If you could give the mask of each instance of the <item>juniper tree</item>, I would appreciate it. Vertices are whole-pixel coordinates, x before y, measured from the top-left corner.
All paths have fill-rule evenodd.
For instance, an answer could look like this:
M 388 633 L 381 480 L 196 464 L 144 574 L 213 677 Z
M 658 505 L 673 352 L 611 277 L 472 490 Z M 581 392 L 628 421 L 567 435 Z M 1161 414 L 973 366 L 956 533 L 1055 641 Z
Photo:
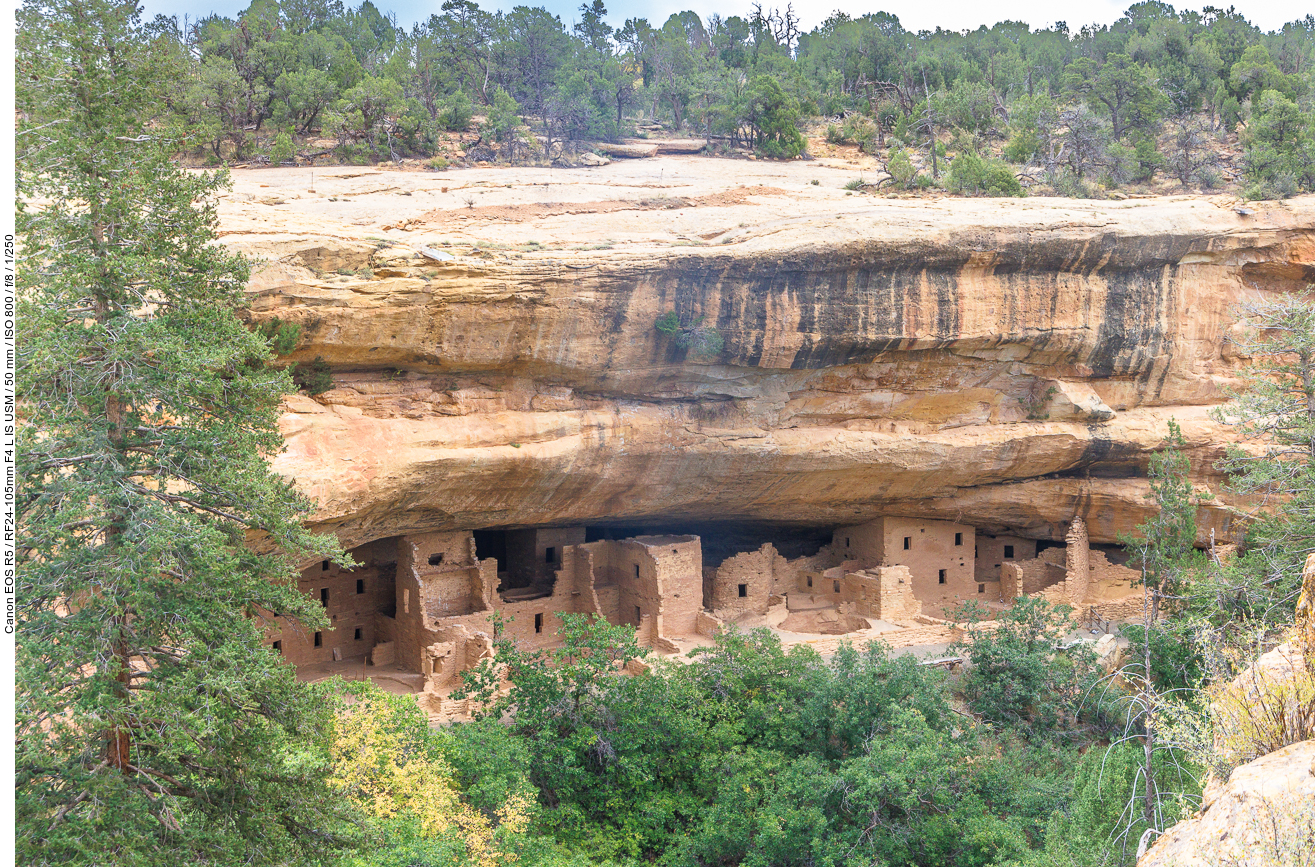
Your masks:
M 1232 571 L 1236 582 L 1221 595 L 1220 604 L 1231 614 L 1259 617 L 1263 620 L 1286 620 L 1291 617 L 1306 556 L 1315 550 L 1315 301 L 1309 292 L 1279 295 L 1247 303 L 1238 311 L 1246 330 L 1237 343 L 1241 354 L 1252 361 L 1244 373 L 1245 385 L 1234 393 L 1232 402 L 1215 413 L 1216 419 L 1232 425 L 1237 433 L 1256 448 L 1230 447 L 1220 468 L 1229 473 L 1234 490 L 1251 497 L 1255 512 L 1247 515 L 1246 553 L 1240 568 Z
M 294 560 L 344 557 L 333 540 L 308 533 L 298 521 L 308 504 L 267 463 L 283 444 L 275 425 L 280 397 L 291 388 L 286 374 L 271 367 L 268 342 L 239 321 L 247 266 L 214 243 L 218 177 L 178 169 L 153 111 L 161 102 L 157 47 L 143 32 L 136 3 L 107 0 L 32 0 L 21 10 L 17 57 L 20 318 L 17 393 L 23 423 L 18 436 L 17 727 L 17 845 L 21 864 L 278 864 L 337 846 L 347 825 L 326 784 L 328 706 L 262 643 L 262 612 L 280 611 L 316 628 L 327 625 L 319 606 L 296 591 Z

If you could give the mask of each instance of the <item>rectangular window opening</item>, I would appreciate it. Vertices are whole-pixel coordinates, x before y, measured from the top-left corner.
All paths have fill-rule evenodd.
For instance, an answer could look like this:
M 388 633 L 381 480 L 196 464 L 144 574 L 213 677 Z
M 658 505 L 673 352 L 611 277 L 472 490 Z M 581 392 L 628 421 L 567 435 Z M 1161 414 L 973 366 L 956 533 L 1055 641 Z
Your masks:
M 850 537 L 846 537 L 845 544 L 847 548 L 851 546 L 851 541 Z
M 429 554 L 428 561 L 428 565 L 435 566 L 441 565 L 444 561 L 444 553 Z
M 556 547 L 547 547 L 545 553 L 545 562 L 550 563 L 554 563 L 556 560 Z
M 314 633 L 313 639 L 313 643 L 314 647 L 322 647 L 322 632 L 318 631 Z
M 281 644 L 281 640 L 275 640 L 271 646 L 274 651 L 281 654 L 282 650 Z
M 364 579 L 356 579 L 356 594 L 361 595 L 365 593 L 365 584 Z
M 323 560 L 321 566 L 321 571 L 328 571 L 330 567 L 330 560 Z
M 813 580 L 812 576 L 808 576 L 806 580 L 807 580 L 807 587 L 811 588 L 813 585 Z
M 357 641 L 361 641 L 363 638 L 363 629 L 360 627 L 356 627 L 354 630 L 353 640 Z
M 837 581 L 833 581 L 833 592 L 837 594 L 840 593 L 840 581 L 836 580 Z
M 642 611 L 640 606 L 635 606 L 635 622 L 638 626 L 642 621 Z
M 910 550 L 911 546 L 911 537 L 903 537 L 903 550 Z
M 955 546 L 962 546 L 963 542 L 963 535 L 960 531 L 955 533 L 954 542 Z
M 640 577 L 640 568 L 639 564 L 634 564 L 634 574 L 636 578 Z
M 945 584 L 947 581 L 947 570 L 941 568 L 938 572 L 938 584 Z
M 980 594 L 984 594 L 985 592 L 985 584 L 978 584 L 978 593 Z
M 1010 559 L 1014 558 L 1014 545 L 1004 545 L 1004 553 L 1003 555 L 1005 559 Z
M 543 613 L 536 613 L 534 619 L 534 629 L 535 633 L 542 633 L 543 627 Z
M 322 606 L 327 607 L 329 600 L 329 588 L 322 588 L 320 592 L 320 599 Z
M 738 598 L 747 598 L 747 584 L 737 584 Z

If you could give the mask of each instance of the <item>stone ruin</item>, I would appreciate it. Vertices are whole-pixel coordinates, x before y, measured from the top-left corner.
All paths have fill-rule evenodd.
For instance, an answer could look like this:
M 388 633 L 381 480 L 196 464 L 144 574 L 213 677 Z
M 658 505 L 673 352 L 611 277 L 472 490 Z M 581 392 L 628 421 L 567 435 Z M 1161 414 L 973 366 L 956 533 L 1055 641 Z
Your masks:
M 373 542 L 352 551 L 360 565 L 348 571 L 326 561 L 303 570 L 299 587 L 326 607 L 332 628 L 308 634 L 287 618 L 272 615 L 268 641 L 307 679 L 358 672 L 397 692 L 419 693 L 432 712 L 459 713 L 445 698 L 460 682 L 460 673 L 493 654 L 494 615 L 500 615 L 506 635 L 529 649 L 556 647 L 563 613 L 592 614 L 635 629 L 638 643 L 662 654 L 678 654 L 708 643 L 722 628 L 766 626 L 799 638 L 881 633 L 887 641 L 935 623 L 964 601 L 975 598 L 998 608 L 1023 595 L 1040 595 L 1115 619 L 1140 611 L 1140 596 L 1131 589 L 1138 574 L 1090 548 L 1083 519 L 1073 520 L 1064 545 L 1039 551 L 1035 539 L 980 534 L 970 525 L 905 517 L 886 517 L 834 530 L 831 542 L 814 555 L 787 560 L 769 543 L 704 569 L 701 538 L 691 535 L 652 535 L 587 542 L 585 527 L 419 533 Z M 480 537 L 496 555 L 480 558 Z

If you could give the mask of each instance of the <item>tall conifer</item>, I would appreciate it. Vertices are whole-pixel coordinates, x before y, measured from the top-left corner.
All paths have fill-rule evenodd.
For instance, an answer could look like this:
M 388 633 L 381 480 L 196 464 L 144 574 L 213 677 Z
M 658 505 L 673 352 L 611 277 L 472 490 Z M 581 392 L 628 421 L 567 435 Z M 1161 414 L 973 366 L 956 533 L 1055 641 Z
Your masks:
M 319 629 L 324 614 L 296 590 L 294 562 L 342 555 L 334 540 L 308 533 L 298 521 L 307 505 L 267 462 L 283 446 L 276 425 L 279 400 L 291 388 L 286 374 L 270 367 L 268 345 L 239 320 L 247 269 L 242 260 L 215 245 L 215 196 L 224 178 L 181 170 L 156 115 L 165 76 L 160 48 L 142 30 L 137 3 L 106 0 L 30 0 L 21 11 L 16 65 L 21 321 L 17 389 L 22 421 L 19 442 L 17 827 L 20 864 L 282 864 L 338 845 L 345 826 L 325 784 L 327 705 L 262 643 L 261 612 L 280 611 Z

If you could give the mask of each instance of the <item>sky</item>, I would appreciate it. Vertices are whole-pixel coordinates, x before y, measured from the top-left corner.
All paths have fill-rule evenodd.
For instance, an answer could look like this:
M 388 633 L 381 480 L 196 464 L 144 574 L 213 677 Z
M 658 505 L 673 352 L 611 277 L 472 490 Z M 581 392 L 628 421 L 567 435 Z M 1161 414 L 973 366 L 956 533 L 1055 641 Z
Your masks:
M 1062 19 L 1073 32 L 1090 23 L 1111 24 L 1135 0 L 1087 0 L 1074 6 L 1052 0 L 993 0 L 989 2 L 962 0 L 796 0 L 794 6 L 806 33 L 837 9 L 854 16 L 880 11 L 896 14 L 904 28 L 915 31 L 927 29 L 969 30 L 1007 20 L 1023 20 L 1034 29 L 1048 27 Z M 691 8 L 706 20 L 711 14 L 746 16 L 753 0 L 608 0 L 609 22 L 618 27 L 626 18 L 645 18 L 658 27 L 672 14 Z M 1173 4 L 1178 9 L 1233 5 L 1254 24 L 1267 31 L 1279 29 L 1283 24 L 1315 12 L 1315 0 L 1309 5 L 1291 0 L 1203 0 L 1199 3 Z M 149 21 L 155 15 L 202 17 L 213 12 L 232 18 L 249 4 L 249 0 L 143 0 L 144 18 Z M 399 24 L 409 29 L 412 24 L 440 11 L 442 0 L 372 0 L 382 13 L 394 12 Z M 508 10 L 516 5 L 542 6 L 559 16 L 568 27 L 579 18 L 580 0 L 477 0 L 483 8 Z M 762 0 L 764 9 L 786 5 L 778 0 Z M 361 0 L 344 0 L 344 6 L 358 6 Z

